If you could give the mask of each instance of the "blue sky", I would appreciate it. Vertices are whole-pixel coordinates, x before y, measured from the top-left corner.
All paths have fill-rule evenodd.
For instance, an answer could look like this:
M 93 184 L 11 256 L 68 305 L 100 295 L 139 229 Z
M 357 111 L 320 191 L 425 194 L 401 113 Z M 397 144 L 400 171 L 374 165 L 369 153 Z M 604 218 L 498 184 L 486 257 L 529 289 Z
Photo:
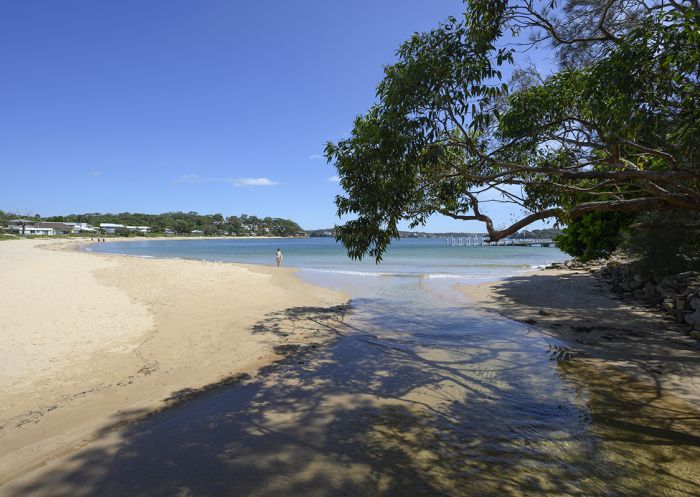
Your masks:
M 82 212 L 161 212 L 178 210 L 229 215 L 242 213 L 292 218 L 308 229 L 331 226 L 337 222 L 332 198 L 341 191 L 337 183 L 329 180 L 336 173 L 321 157 L 325 141 L 341 139 L 351 129 L 354 116 L 364 112 L 374 101 L 374 89 L 382 76 L 382 66 L 393 61 L 396 48 L 413 32 L 427 30 L 446 17 L 463 11 L 461 0 L 289 1 L 175 0 L 61 1 L 8 0 L 0 3 L 0 171 L 0 209 L 46 216 Z M 481 229 L 479 225 L 454 221 L 435 216 L 424 229 L 430 231 Z M 510 214 L 504 210 L 495 217 L 503 223 Z

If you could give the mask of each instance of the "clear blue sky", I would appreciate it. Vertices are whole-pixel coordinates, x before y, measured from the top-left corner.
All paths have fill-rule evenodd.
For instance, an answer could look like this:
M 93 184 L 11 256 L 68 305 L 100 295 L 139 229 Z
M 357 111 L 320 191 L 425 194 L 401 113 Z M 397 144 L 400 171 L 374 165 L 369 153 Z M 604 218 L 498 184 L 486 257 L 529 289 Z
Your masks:
M 57 1 L 5 0 L 0 6 L 0 209 L 47 216 L 83 212 L 162 212 L 175 210 L 289 217 L 308 229 L 332 226 L 336 221 L 333 198 L 341 189 L 330 179 L 336 172 L 320 158 L 326 140 L 337 140 L 350 131 L 354 117 L 370 107 L 384 65 L 393 62 L 395 49 L 413 32 L 429 29 L 447 16 L 464 11 L 460 0 L 313 0 L 295 1 L 169 0 Z M 429 231 L 481 229 L 477 226 L 436 217 L 424 228 Z M 509 216 L 503 211 L 499 216 L 505 222 Z

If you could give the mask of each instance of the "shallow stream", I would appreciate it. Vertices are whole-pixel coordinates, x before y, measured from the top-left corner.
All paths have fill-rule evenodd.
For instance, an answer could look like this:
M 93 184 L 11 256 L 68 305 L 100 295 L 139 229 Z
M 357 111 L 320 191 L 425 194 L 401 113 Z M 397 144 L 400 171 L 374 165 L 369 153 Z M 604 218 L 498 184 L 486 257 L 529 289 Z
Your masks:
M 312 282 L 342 288 L 354 297 L 342 318 L 335 309 L 299 308 L 265 318 L 254 331 L 284 335 L 284 326 L 296 322 L 317 327 L 317 333 L 336 337 L 327 347 L 288 349 L 289 358 L 262 371 L 260 375 L 204 394 L 122 430 L 119 448 L 83 450 L 73 458 L 74 470 L 50 475 L 30 491 L 56 490 L 52 495 L 147 496 L 533 496 L 673 496 L 700 495 L 700 437 L 698 412 L 679 402 L 664 401 L 654 385 L 642 384 L 582 357 L 557 362 L 554 352 L 565 345 L 529 326 L 472 308 L 450 278 L 384 276 L 373 278 L 302 270 L 302 277 Z

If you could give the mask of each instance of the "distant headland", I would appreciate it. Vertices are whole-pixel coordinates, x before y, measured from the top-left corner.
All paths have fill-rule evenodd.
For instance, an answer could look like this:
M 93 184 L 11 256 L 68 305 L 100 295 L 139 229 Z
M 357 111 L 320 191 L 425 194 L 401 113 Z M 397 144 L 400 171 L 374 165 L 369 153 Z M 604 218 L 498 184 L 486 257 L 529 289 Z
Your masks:
M 210 214 L 200 214 L 196 212 L 168 212 L 160 214 L 125 213 L 89 213 L 42 217 L 36 214 L 24 214 L 0 211 L 0 235 L 45 236 L 76 235 L 104 235 L 128 237 L 189 236 L 240 236 L 307 237 L 335 237 L 334 228 L 305 230 L 295 221 L 283 218 L 261 217 L 246 214 L 225 216 L 220 213 Z M 484 236 L 484 233 L 458 232 L 434 232 L 400 231 L 400 238 L 444 238 Z M 522 230 L 509 238 L 515 239 L 552 239 L 561 234 L 561 230 L 554 228 Z
M 221 213 L 201 215 L 196 212 L 170 212 L 159 214 L 125 213 L 90 213 L 43 217 L 36 215 L 24 215 L 0 211 L 0 228 L 4 234 L 49 236 L 79 234 L 85 235 L 142 236 L 272 236 L 287 237 L 307 237 L 306 232 L 295 222 L 290 219 L 266 217 L 244 214 L 225 217 Z

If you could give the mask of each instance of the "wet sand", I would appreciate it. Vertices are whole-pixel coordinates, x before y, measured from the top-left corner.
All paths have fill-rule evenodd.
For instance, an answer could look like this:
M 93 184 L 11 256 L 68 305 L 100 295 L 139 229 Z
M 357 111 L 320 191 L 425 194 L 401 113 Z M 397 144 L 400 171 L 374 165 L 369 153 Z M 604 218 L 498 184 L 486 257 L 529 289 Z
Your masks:
M 700 413 L 690 404 L 659 393 L 655 385 L 640 381 L 613 367 L 596 366 L 581 356 L 557 362 L 547 347 L 564 343 L 521 323 L 470 307 L 459 292 L 434 282 L 408 283 L 397 279 L 375 296 L 355 299 L 348 315 L 341 321 L 321 312 L 297 314 L 327 326 L 339 338 L 323 347 L 310 347 L 241 381 L 234 386 L 212 390 L 134 424 L 108 429 L 93 443 L 1 488 L 0 495 L 30 495 L 34 497 L 212 496 L 431 496 L 518 497 L 533 496 L 679 497 L 699 494 L 700 480 L 696 470 L 700 463 Z M 279 334 L 279 316 L 271 315 L 255 326 L 261 334 Z
M 687 337 L 685 326 L 674 322 L 666 316 L 643 306 L 633 300 L 612 292 L 608 284 L 597 276 L 584 270 L 549 269 L 529 273 L 503 280 L 475 285 L 456 285 L 458 289 L 475 305 L 488 312 L 504 316 L 531 326 L 538 331 L 565 341 L 567 349 L 581 358 L 592 358 L 597 363 L 615 367 L 642 380 L 663 386 L 664 393 L 676 396 L 700 407 L 700 342 Z
M 634 462 L 635 469 L 615 483 L 614 490 L 622 495 L 662 495 L 675 496 L 700 495 L 700 343 L 688 337 L 684 326 L 628 297 L 614 293 L 607 282 L 587 270 L 550 269 L 477 285 L 455 285 L 457 289 L 487 314 L 499 315 L 521 322 L 536 333 L 550 336 L 562 342 L 551 350 L 553 357 L 565 358 L 560 367 L 563 377 L 572 382 L 586 399 L 586 406 L 591 418 L 591 432 L 601 438 L 603 450 L 595 456 L 612 457 L 611 463 L 624 459 Z M 651 480 L 640 486 L 643 475 L 651 475 Z
M 0 243 L 0 385 L 0 485 L 61 455 L 68 454 L 88 442 L 105 426 L 129 421 L 170 404 L 207 385 L 227 382 L 253 372 L 279 358 L 280 347 L 323 342 L 332 336 L 321 325 L 303 317 L 299 310 L 330 309 L 331 314 L 342 313 L 347 296 L 301 282 L 292 270 L 184 260 L 147 259 L 82 253 L 75 250 L 80 241 L 14 240 Z M 254 326 L 266 316 L 278 314 L 278 334 L 256 333 Z M 288 312 L 297 316 L 290 321 Z

